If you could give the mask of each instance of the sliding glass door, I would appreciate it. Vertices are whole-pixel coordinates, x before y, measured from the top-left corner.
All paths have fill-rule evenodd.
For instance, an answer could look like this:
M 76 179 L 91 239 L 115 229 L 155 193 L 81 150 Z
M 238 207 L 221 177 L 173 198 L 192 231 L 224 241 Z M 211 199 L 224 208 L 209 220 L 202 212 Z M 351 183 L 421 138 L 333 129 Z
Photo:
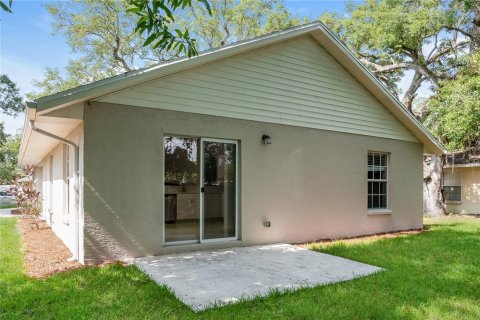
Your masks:
M 165 243 L 194 243 L 200 241 L 200 192 L 199 169 L 199 145 L 200 139 L 195 138 L 175 137 L 164 137 L 164 221 Z
M 164 182 L 164 222 L 165 244 L 183 244 L 237 239 L 238 231 L 238 195 L 238 145 L 236 141 L 213 139 L 168 136 L 164 138 Z
M 211 139 L 202 139 L 201 171 L 201 228 L 202 240 L 205 241 L 216 239 L 236 239 L 237 235 L 237 163 L 237 142 L 225 140 Z

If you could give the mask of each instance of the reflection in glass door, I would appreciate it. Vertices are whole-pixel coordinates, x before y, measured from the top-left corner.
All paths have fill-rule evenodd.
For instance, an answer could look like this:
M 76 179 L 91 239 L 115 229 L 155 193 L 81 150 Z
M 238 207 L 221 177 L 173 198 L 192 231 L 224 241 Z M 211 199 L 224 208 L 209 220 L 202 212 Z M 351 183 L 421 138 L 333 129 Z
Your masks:
M 237 191 L 238 180 L 237 167 L 238 157 L 237 142 L 228 140 L 210 139 L 201 139 L 201 170 L 200 174 L 201 196 L 201 228 L 200 232 L 202 241 L 206 241 L 216 239 L 237 239 Z
M 198 147 L 200 139 L 183 137 L 167 136 L 164 139 L 164 224 L 165 242 L 178 244 L 197 243 L 200 241 L 200 205 L 199 158 L 199 151 Z

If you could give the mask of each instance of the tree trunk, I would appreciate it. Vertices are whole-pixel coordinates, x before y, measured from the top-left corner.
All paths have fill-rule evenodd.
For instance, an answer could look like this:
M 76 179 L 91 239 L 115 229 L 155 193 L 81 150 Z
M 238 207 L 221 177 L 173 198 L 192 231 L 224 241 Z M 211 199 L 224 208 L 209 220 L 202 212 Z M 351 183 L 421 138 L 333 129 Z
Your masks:
M 413 102 L 417 95 L 417 92 L 424 80 L 422 74 L 417 71 L 415 71 L 415 73 L 411 83 L 403 98 L 402 102 L 409 112 L 413 115 L 414 115 L 413 109 Z
M 472 35 L 471 43 L 471 47 L 470 48 L 473 53 L 476 53 L 479 49 L 480 51 L 480 5 L 474 5 L 472 9 L 473 13 L 474 13 L 473 26 L 471 33 Z
M 446 212 L 444 204 L 444 199 L 442 189 L 442 177 L 444 156 L 432 155 L 424 157 L 424 177 L 423 181 L 424 195 L 424 215 L 431 217 L 437 217 L 444 216 Z

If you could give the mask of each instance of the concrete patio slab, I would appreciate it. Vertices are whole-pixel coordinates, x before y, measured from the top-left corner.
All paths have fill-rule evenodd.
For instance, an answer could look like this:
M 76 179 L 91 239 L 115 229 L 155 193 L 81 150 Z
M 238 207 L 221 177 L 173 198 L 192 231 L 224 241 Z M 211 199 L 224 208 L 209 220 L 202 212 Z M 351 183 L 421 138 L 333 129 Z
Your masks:
M 288 290 L 327 284 L 349 280 L 381 271 L 381 268 L 330 255 L 317 252 L 286 244 L 243 247 L 212 251 L 201 251 L 141 258 L 135 259 L 134 263 L 160 285 L 165 285 L 171 288 L 178 298 L 194 310 L 199 311 L 215 305 L 221 305 L 268 294 L 273 290 Z

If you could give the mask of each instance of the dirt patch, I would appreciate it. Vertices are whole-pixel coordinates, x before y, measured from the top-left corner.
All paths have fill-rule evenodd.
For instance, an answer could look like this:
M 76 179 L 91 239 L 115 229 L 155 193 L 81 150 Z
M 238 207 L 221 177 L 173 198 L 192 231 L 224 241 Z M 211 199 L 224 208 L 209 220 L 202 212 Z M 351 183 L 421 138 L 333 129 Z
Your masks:
M 19 221 L 19 227 L 22 235 L 23 247 L 25 251 L 24 265 L 27 275 L 34 278 L 44 278 L 52 274 L 82 267 L 82 265 L 76 261 L 70 262 L 66 260 L 73 255 L 58 237 L 53 232 L 46 222 L 42 221 L 38 222 L 38 228 L 33 224 L 34 220 L 21 218 Z
M 411 230 L 397 231 L 395 232 L 379 233 L 371 235 L 367 235 L 351 237 L 346 238 L 330 239 L 321 239 L 313 242 L 307 243 L 301 243 L 297 245 L 304 247 L 317 243 L 329 243 L 339 241 L 350 243 L 360 242 L 367 241 L 376 240 L 384 238 L 395 238 L 401 236 L 419 234 L 429 231 L 425 229 L 413 229 Z

